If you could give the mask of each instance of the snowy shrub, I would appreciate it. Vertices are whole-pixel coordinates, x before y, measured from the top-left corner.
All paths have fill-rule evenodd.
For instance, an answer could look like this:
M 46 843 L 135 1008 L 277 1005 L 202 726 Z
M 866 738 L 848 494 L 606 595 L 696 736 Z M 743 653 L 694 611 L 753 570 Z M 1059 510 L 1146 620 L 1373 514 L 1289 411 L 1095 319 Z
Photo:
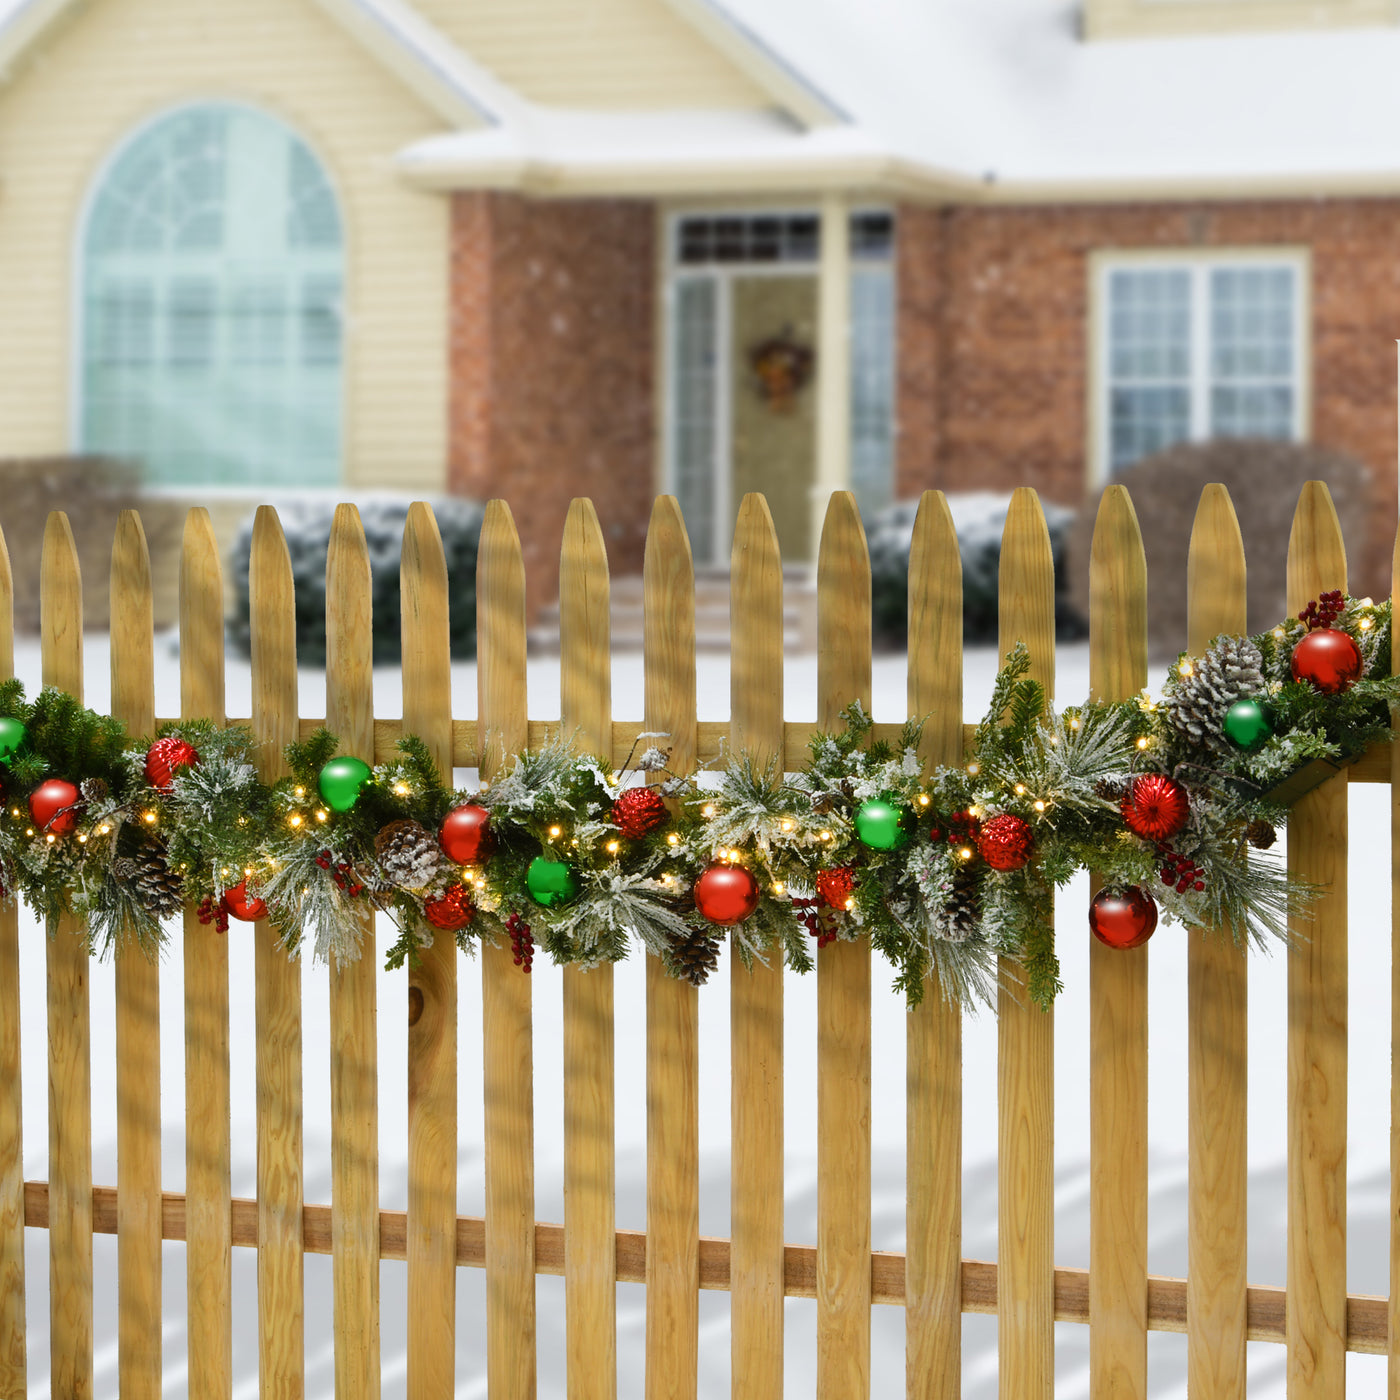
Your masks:
M 948 501 L 958 538 L 963 570 L 964 638 L 970 642 L 996 642 L 998 630 L 998 578 L 1001 538 L 1010 496 L 991 493 L 950 494 Z M 918 500 L 901 501 L 873 515 L 866 523 L 872 570 L 872 600 L 874 631 L 877 640 L 886 645 L 904 645 L 907 635 L 908 562 Z M 1045 501 L 1044 506 L 1056 562 L 1057 587 L 1062 574 L 1061 565 L 1065 543 L 1075 512 Z M 1057 631 L 1062 638 L 1082 635 L 1083 623 L 1060 592 L 1056 599 Z
M 318 499 L 278 507 L 290 555 L 295 587 L 297 655 L 301 664 L 322 665 L 325 655 L 326 559 L 335 505 Z M 375 664 L 395 664 L 400 658 L 400 561 L 403 531 L 410 501 L 406 499 L 373 499 L 360 504 L 372 572 Z M 442 537 L 448 574 L 451 651 L 454 659 L 471 659 L 476 647 L 476 562 L 483 511 L 477 502 L 448 497 L 432 503 Z M 229 630 L 230 641 L 246 654 L 249 649 L 249 559 L 254 517 L 250 515 L 241 527 L 232 551 L 231 572 L 235 603 Z

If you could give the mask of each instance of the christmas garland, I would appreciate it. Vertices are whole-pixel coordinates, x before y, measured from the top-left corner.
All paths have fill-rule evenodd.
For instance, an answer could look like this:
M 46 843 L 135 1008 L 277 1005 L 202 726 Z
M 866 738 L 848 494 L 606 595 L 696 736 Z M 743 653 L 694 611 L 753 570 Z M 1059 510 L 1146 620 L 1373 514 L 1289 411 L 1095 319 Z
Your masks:
M 789 775 L 739 754 L 697 775 L 673 775 L 659 734 L 621 769 L 573 750 L 565 738 L 517 757 L 502 778 L 474 793 L 450 791 L 421 739 L 405 735 L 393 762 L 375 767 L 343 754 L 326 730 L 286 748 L 288 778 L 260 782 L 248 731 L 199 722 L 171 725 L 145 744 L 54 688 L 27 702 L 19 682 L 0 684 L 0 881 L 54 927 L 63 916 L 81 920 L 94 951 L 160 946 L 164 922 L 193 902 L 201 920 L 226 931 L 232 920 L 271 919 L 291 953 L 308 941 L 319 958 L 356 959 L 371 913 L 388 913 L 400 932 L 386 959 L 398 967 L 441 932 L 468 950 L 477 939 L 507 940 L 526 974 L 539 945 L 556 961 L 590 967 L 624 958 L 635 939 L 676 977 L 703 984 L 727 936 L 744 962 L 775 957 L 802 972 L 827 942 L 864 936 L 891 962 L 912 1005 L 935 974 L 942 994 L 960 1005 L 992 1001 L 1006 957 L 1031 1001 L 1049 1006 L 1061 986 L 1051 920 L 1054 890 L 1085 867 L 1102 881 L 1088 913 L 1092 933 L 1115 949 L 1141 945 L 1161 918 L 1250 945 L 1289 938 L 1289 921 L 1316 895 L 1266 855 L 1293 801 L 1386 737 L 1400 682 L 1390 675 L 1391 607 L 1332 593 L 1258 637 L 1218 637 L 1201 657 L 1179 657 L 1161 696 L 1052 710 L 1021 646 L 1008 655 L 964 764 L 926 770 L 918 756 L 920 725 L 908 723 L 894 744 L 874 739 L 871 717 L 853 705 L 840 733 L 816 735 L 805 767 Z

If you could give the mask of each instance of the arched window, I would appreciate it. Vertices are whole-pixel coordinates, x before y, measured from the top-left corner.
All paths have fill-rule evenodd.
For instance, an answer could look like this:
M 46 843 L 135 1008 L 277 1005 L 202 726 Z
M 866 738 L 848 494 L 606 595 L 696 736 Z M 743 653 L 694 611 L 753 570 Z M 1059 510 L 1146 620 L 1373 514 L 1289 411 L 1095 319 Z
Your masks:
M 231 104 L 182 108 L 150 125 L 128 144 L 101 177 L 84 231 L 81 261 L 81 441 L 84 449 L 140 460 L 154 485 L 331 485 L 340 477 L 343 242 L 339 207 L 319 161 L 292 131 L 266 114 Z

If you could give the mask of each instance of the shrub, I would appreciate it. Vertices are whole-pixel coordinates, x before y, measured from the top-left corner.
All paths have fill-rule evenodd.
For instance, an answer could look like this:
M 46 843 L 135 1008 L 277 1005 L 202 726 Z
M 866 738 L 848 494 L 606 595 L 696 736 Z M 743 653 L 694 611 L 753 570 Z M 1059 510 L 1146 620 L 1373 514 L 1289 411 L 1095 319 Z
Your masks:
M 998 633 L 998 579 L 1001 538 L 1010 496 L 990 493 L 972 493 L 947 497 L 958 537 L 963 570 L 964 638 L 970 642 L 995 643 Z M 907 613 L 909 556 L 918 500 L 901 501 L 873 515 L 867 523 L 872 572 L 872 605 L 876 641 L 888 646 L 904 646 L 907 641 Z M 1056 563 L 1057 596 L 1056 609 L 1057 634 L 1063 639 L 1084 635 L 1082 618 L 1069 604 L 1061 584 L 1064 547 L 1075 512 L 1047 502 L 1044 507 Z
M 319 500 L 294 503 L 278 510 L 291 559 L 296 599 L 296 639 L 299 664 L 321 665 L 325 658 L 326 559 L 335 506 Z M 371 564 L 375 664 L 396 664 L 400 659 L 400 562 L 403 532 L 410 501 L 380 498 L 359 506 Z M 448 575 L 451 654 L 457 660 L 474 658 L 476 643 L 476 562 L 483 510 L 477 502 L 448 497 L 432 503 L 443 542 Z M 240 527 L 230 562 L 235 611 L 229 626 L 230 641 L 246 655 L 249 650 L 249 560 L 254 517 L 250 515 Z

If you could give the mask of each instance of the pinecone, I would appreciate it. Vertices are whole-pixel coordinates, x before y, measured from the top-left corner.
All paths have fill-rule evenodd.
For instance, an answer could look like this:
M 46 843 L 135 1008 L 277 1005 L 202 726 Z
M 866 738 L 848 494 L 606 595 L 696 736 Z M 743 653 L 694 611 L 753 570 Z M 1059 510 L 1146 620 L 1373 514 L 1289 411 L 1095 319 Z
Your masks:
M 672 957 L 677 975 L 697 987 L 704 985 L 717 966 L 721 939 L 711 929 L 701 927 L 693 929 L 673 938 L 671 944 Z
M 107 781 L 99 777 L 90 777 L 82 781 L 79 786 L 80 792 L 84 801 L 90 804 L 94 804 L 103 801 L 109 796 L 110 790 Z
M 443 858 L 437 838 L 420 823 L 409 818 L 390 822 L 380 829 L 374 840 L 375 855 L 382 871 L 390 883 L 410 889 L 421 889 L 431 884 L 438 875 Z
M 1256 819 L 1248 824 L 1245 834 L 1250 845 L 1257 849 L 1264 850 L 1268 849 L 1274 845 L 1277 838 L 1276 830 L 1272 824 L 1262 819 Z
M 1112 802 L 1116 805 L 1121 801 L 1127 789 L 1126 783 L 1120 779 L 1100 778 L 1094 785 L 1095 795 L 1104 800 Z
M 950 942 L 966 942 L 977 930 L 981 916 L 979 881 L 971 868 L 959 867 L 954 872 L 950 888 L 936 921 L 938 936 Z
M 1238 700 L 1256 697 L 1266 690 L 1261 653 L 1248 638 L 1222 637 L 1200 658 L 1190 663 L 1190 674 L 1175 673 L 1164 702 L 1167 721 L 1188 744 L 1224 752 L 1231 747 L 1222 730 L 1225 713 Z
M 153 840 L 141 843 L 132 857 L 120 858 L 113 863 L 113 874 L 132 885 L 134 893 L 158 919 L 171 918 L 181 910 L 183 903 L 183 878 L 168 865 L 166 844 L 162 841 Z

